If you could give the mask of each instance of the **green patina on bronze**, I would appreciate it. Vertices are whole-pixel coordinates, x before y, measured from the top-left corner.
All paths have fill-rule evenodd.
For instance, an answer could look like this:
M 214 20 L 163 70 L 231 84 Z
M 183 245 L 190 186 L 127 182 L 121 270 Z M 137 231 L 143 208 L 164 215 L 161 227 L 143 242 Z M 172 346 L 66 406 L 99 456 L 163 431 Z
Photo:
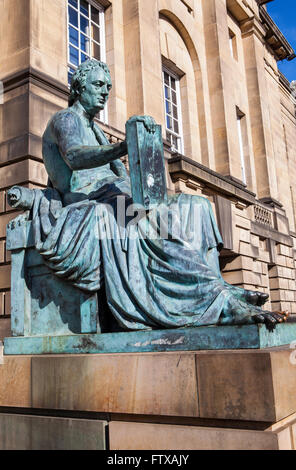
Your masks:
M 127 142 L 131 184 L 133 202 L 140 205 L 146 209 L 150 209 L 162 203 L 166 204 L 168 200 L 167 195 L 164 158 L 163 153 L 163 146 L 161 126 L 155 126 L 152 132 L 147 132 L 143 122 L 140 121 L 140 117 L 135 117 L 133 122 L 131 118 L 126 127 L 126 140 Z
M 271 330 L 285 315 L 263 311 L 261 307 L 269 296 L 228 285 L 222 278 L 219 266 L 219 251 L 223 245 L 210 203 L 206 198 L 181 194 L 167 197 L 161 129 L 150 116 L 134 116 L 126 124 L 127 141 L 111 145 L 101 128 L 94 121 L 95 115 L 105 107 L 112 85 L 107 65 L 92 59 L 81 65 L 74 74 L 68 108 L 55 114 L 49 122 L 43 137 L 43 154 L 45 166 L 49 176 L 49 187 L 45 190 L 32 190 L 16 187 L 9 191 L 9 203 L 28 212 L 8 224 L 7 243 L 12 255 L 12 331 L 14 336 L 66 335 L 115 331 L 171 329 L 212 325 L 237 325 L 265 323 Z M 120 158 L 129 154 L 130 177 Z M 135 204 L 138 211 L 135 218 Z
M 162 330 L 122 333 L 115 333 L 83 335 L 6 338 L 4 343 L 6 355 L 30 354 L 34 355 L 43 354 L 99 354 L 122 353 L 176 351 L 222 350 L 241 349 L 263 349 L 291 344 L 296 339 L 296 323 L 285 323 L 278 326 L 274 332 L 269 332 L 264 325 L 224 326 L 215 326 L 169 330 Z

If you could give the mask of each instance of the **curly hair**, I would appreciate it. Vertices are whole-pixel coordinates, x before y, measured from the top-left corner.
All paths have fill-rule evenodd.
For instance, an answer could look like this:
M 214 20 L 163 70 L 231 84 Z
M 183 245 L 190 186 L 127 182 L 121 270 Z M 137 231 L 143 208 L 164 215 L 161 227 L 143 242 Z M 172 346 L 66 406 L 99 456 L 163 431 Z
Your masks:
M 72 106 L 75 102 L 80 94 L 86 82 L 87 76 L 90 71 L 97 69 L 103 70 L 106 75 L 111 79 L 110 71 L 106 63 L 99 61 L 96 59 L 89 59 L 81 64 L 74 73 L 72 77 L 70 91 L 70 95 L 68 100 L 69 106 Z

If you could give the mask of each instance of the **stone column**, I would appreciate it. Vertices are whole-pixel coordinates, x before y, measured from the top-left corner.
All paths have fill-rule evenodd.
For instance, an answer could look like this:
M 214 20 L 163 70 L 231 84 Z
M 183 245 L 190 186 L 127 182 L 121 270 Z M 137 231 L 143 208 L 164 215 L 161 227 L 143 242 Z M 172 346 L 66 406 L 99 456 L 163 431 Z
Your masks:
M 24 85 L 22 89 L 16 88 L 11 92 L 2 97 L 0 109 L 0 229 L 0 339 L 10 334 L 10 321 L 1 317 L 10 313 L 10 271 L 9 260 L 5 248 L 6 223 L 17 214 L 11 213 L 7 210 L 5 189 L 17 179 L 21 181 L 27 181 L 28 166 L 25 162 L 13 163 L 17 148 L 21 156 L 24 152 L 26 136 L 28 132 L 28 98 Z M 0 0 L 1 16 L 0 20 L 1 28 L 0 43 L 1 49 L 1 72 L 0 79 L 3 83 L 6 76 L 20 74 L 24 68 L 28 67 L 30 51 L 29 28 L 29 3 L 25 0 L 16 0 L 13 4 L 8 0 Z M 5 89 L 5 82 L 2 87 Z M 20 113 L 21 108 L 24 112 Z
M 6 223 L 17 216 L 17 212 L 8 207 L 6 200 L 6 191 L 15 184 L 30 187 L 44 187 L 47 183 L 47 176 L 43 166 L 41 138 L 47 122 L 52 114 L 67 104 L 67 17 L 66 12 L 67 2 L 56 0 L 50 2 L 43 0 L 0 0 L 1 18 L 0 16 L 1 33 L 0 40 L 2 65 L 0 75 L 4 90 L 3 103 L 0 107 L 1 124 L 0 137 L 0 316 L 4 315 L 6 319 L 0 318 L 0 339 L 10 335 L 9 313 L 10 315 L 10 258 L 5 249 Z
M 265 32 L 262 26 L 255 17 L 242 25 L 246 72 L 250 113 L 251 124 L 257 182 L 258 198 L 271 197 L 278 200 L 278 188 L 276 174 L 275 158 L 272 140 L 269 107 L 268 86 L 267 88 L 265 65 L 265 55 L 263 39 Z
M 109 125 L 125 133 L 126 112 L 127 114 L 126 103 L 126 89 L 124 35 L 123 12 L 123 4 L 122 0 L 114 0 L 110 6 L 105 11 L 106 49 L 106 61 L 110 69 L 113 82 L 113 86 L 108 103 L 108 121 Z
M 137 114 L 140 115 L 145 114 L 153 116 L 157 122 L 163 122 L 163 101 L 161 61 L 161 57 L 159 35 L 158 4 L 157 0 L 123 0 L 124 39 L 125 51 L 126 82 L 127 104 L 127 117 Z
M 213 138 L 215 157 L 216 171 L 224 175 L 230 175 L 229 154 L 229 147 L 227 137 L 227 129 L 225 108 L 223 88 L 222 68 L 221 57 L 221 31 L 227 28 L 226 9 L 226 5 L 224 0 L 209 0 L 203 3 L 204 30 L 206 49 L 207 65 L 209 84 L 210 102 L 213 132 Z

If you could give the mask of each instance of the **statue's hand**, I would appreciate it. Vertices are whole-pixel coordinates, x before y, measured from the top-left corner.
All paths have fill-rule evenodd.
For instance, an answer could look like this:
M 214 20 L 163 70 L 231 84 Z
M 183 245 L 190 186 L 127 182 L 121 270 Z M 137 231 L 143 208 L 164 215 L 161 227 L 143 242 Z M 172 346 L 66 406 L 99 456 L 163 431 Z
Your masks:
M 153 117 L 147 116 L 132 116 L 127 122 L 126 126 L 135 122 L 142 122 L 149 133 L 155 133 L 156 127 L 156 123 Z

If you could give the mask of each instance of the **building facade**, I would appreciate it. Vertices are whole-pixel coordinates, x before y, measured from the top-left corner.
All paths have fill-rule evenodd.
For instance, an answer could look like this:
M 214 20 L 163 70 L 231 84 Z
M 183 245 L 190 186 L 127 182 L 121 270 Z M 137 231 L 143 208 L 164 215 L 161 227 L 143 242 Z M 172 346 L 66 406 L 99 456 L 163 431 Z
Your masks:
M 269 309 L 296 312 L 295 260 L 296 256 L 296 106 L 295 92 L 276 65 L 279 60 L 293 60 L 294 51 L 268 14 L 263 0 L 111 0 L 0 0 L 1 52 L 0 76 L 4 92 L 0 112 L 0 338 L 10 335 L 10 260 L 5 245 L 6 224 L 18 214 L 7 205 L 6 191 L 15 184 L 41 189 L 47 185 L 47 175 L 42 162 L 42 135 L 51 116 L 67 104 L 71 75 L 79 63 L 92 56 L 107 62 L 111 71 L 113 86 L 107 110 L 100 118 L 102 127 L 112 142 L 124 140 L 125 123 L 131 115 L 152 115 L 163 128 L 168 187 L 169 193 L 182 192 L 205 196 L 211 200 L 224 241 L 220 262 L 225 280 L 235 285 L 270 293 Z

